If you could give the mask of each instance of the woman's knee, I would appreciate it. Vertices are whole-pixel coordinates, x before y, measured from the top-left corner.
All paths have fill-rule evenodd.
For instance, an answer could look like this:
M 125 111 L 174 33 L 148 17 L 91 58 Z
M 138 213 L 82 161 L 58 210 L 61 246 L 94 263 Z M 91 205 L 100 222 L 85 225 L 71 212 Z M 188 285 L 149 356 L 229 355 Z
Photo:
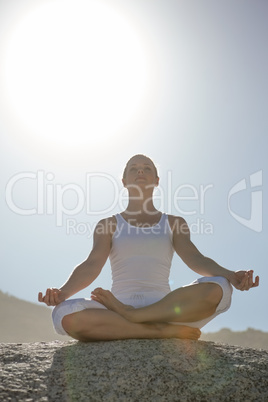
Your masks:
M 74 313 L 66 315 L 62 318 L 62 321 L 61 321 L 63 329 L 69 334 L 72 333 L 75 327 L 75 321 Z
M 222 288 L 219 284 L 215 283 L 211 283 L 207 282 L 209 283 L 205 283 L 201 284 L 205 287 L 205 300 L 210 304 L 212 308 L 214 307 L 216 308 L 220 302 L 223 296 L 223 292 Z
M 212 303 L 216 305 L 217 306 L 220 302 L 223 296 L 223 291 L 222 287 L 218 284 L 214 283 L 211 283 L 211 295 L 210 295 Z
M 72 313 L 64 316 L 62 319 L 62 326 L 67 333 L 69 334 L 74 333 L 78 333 L 83 330 L 83 321 L 81 318 L 81 312 L 75 312 L 77 313 Z
M 93 310 L 86 309 L 79 312 L 74 313 L 64 316 L 62 320 L 62 326 L 67 333 L 74 338 L 81 341 L 85 341 L 90 340 L 92 330 L 98 326 L 97 313 Z

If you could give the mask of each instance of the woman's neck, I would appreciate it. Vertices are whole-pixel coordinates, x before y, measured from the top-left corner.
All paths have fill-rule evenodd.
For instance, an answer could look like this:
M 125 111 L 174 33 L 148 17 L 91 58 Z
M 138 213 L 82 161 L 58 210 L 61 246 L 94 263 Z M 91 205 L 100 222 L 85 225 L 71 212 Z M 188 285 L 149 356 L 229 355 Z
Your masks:
M 153 200 L 148 200 L 141 202 L 139 201 L 141 200 L 130 200 L 126 209 L 123 213 L 127 215 L 146 216 L 153 216 L 160 212 L 155 208 L 155 207 L 152 201 Z

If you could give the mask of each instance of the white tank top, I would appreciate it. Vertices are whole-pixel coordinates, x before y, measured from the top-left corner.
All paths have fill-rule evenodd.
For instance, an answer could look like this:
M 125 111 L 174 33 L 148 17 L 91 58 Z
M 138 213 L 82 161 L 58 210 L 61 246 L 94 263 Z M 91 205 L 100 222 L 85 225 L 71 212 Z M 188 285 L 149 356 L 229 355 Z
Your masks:
M 133 294 L 137 296 L 150 292 L 163 296 L 170 292 L 169 279 L 170 269 L 174 251 L 172 241 L 172 232 L 166 214 L 162 214 L 160 221 L 155 226 L 139 227 L 131 225 L 119 214 L 115 215 L 117 222 L 117 226 L 113 236 L 110 257 L 112 276 L 112 292 L 115 296 L 123 298 L 128 297 Z

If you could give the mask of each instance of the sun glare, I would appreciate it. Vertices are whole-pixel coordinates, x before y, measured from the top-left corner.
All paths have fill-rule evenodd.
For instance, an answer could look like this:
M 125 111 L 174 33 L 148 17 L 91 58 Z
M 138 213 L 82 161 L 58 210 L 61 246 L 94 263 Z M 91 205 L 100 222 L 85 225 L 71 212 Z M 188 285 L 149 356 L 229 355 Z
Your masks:
M 3 70 L 5 96 L 9 106 L 9 118 L 38 141 L 42 141 L 48 144 L 71 147 L 86 144 L 103 143 L 116 133 L 141 107 L 146 93 L 148 63 L 146 57 L 146 51 L 137 31 L 125 16 L 101 1 L 81 1 L 59 1 L 40 4 L 23 15 L 14 26 L 7 39 Z

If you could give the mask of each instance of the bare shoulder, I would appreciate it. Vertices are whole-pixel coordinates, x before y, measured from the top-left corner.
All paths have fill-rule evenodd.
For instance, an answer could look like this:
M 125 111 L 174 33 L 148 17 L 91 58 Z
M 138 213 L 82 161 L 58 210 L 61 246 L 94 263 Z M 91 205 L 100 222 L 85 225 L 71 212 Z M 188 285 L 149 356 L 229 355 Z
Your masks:
M 103 257 L 108 257 L 112 244 L 112 240 L 113 234 L 116 228 L 116 219 L 114 216 L 106 218 L 100 220 L 97 224 L 94 231 L 93 242 L 93 247 L 92 254 L 96 256 L 97 255 L 98 257 L 100 252 Z
M 188 235 L 190 234 L 190 231 L 187 223 L 183 217 L 172 215 L 168 215 L 168 219 L 170 227 L 173 233 L 173 235 L 185 234 Z
M 111 216 L 100 220 L 97 224 L 95 230 L 95 235 L 104 235 L 109 236 L 109 237 L 113 235 L 115 231 L 117 223 L 115 216 Z
M 95 262 L 99 263 L 103 266 L 109 255 L 111 249 L 112 241 L 113 227 L 116 226 L 114 223 L 117 220 L 113 217 L 108 217 L 110 218 L 105 218 L 100 220 L 96 225 L 94 232 L 93 241 L 93 247 L 88 259 Z

